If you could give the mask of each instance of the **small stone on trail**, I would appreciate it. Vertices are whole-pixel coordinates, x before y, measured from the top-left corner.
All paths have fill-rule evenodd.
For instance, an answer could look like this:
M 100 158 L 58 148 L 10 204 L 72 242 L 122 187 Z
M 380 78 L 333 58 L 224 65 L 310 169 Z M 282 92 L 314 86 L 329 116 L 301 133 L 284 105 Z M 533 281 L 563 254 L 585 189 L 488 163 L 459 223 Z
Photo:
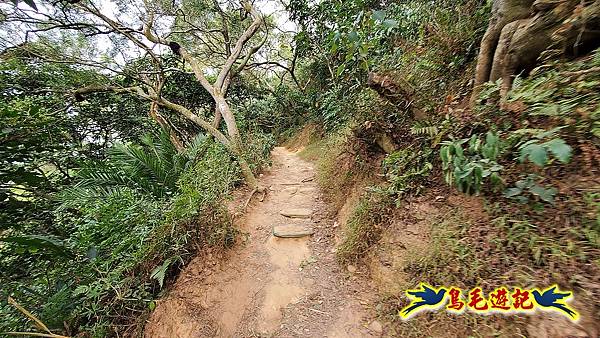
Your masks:
M 383 331 L 383 326 L 379 321 L 375 320 L 376 321 L 371 322 L 368 328 L 372 331 L 376 333 L 382 333 Z
M 350 273 L 354 273 L 358 270 L 357 269 L 356 267 L 352 265 L 348 265 L 347 268 L 347 269 Z
M 315 232 L 312 229 L 306 226 L 296 225 L 279 225 L 273 227 L 273 235 L 277 237 L 284 238 L 297 238 L 311 235 Z
M 312 210 L 308 209 L 287 209 L 285 210 L 281 210 L 280 213 L 282 215 L 291 218 L 310 218 L 312 214 Z

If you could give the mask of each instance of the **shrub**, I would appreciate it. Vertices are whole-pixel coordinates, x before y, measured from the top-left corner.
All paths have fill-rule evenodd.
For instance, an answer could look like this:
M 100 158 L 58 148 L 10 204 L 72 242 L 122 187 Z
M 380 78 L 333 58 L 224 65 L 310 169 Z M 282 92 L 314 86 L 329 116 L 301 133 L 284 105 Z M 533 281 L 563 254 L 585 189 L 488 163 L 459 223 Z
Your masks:
M 273 134 L 269 134 L 258 132 L 254 132 L 248 134 L 245 138 L 244 151 L 245 159 L 249 164 L 253 172 L 257 173 L 271 165 L 270 153 L 276 143 L 275 137 Z
M 6 271 L 8 283 L 2 285 L 2 296 L 12 295 L 20 303 L 32 311 L 53 330 L 62 331 L 66 322 L 73 332 L 85 331 L 96 337 L 111 336 L 123 331 L 122 326 L 136 321 L 139 314 L 154 306 L 154 298 L 183 263 L 187 262 L 198 249 L 208 246 L 225 247 L 233 243 L 235 235 L 224 200 L 236 183 L 240 182 L 239 167 L 229 153 L 219 144 L 208 138 L 199 138 L 195 144 L 183 153 L 176 153 L 168 144 L 147 138 L 142 145 L 120 145 L 104 164 L 89 163 L 78 184 L 61 195 L 62 206 L 54 212 L 54 227 L 60 236 L 44 233 L 33 235 L 15 233 L 0 245 L 0 263 Z M 0 332 L 28 326 L 22 316 L 12 308 L 0 304 L 0 311 L 7 314 L 7 320 L 0 323 Z M 271 147 L 265 138 L 258 138 L 253 144 L 257 169 Z
M 219 144 L 213 141 L 198 162 L 183 174 L 177 183 L 180 193 L 174 197 L 167 215 L 168 224 L 172 224 L 190 222 L 200 215 L 205 212 L 212 212 L 211 208 L 218 208 L 223 199 L 236 183 L 240 182 L 241 176 L 239 168 L 225 149 Z
M 489 180 L 494 186 L 502 182 L 499 173 L 503 167 L 496 162 L 500 153 L 501 143 L 499 136 L 492 132 L 488 132 L 483 142 L 480 135 L 476 134 L 469 138 L 451 141 L 443 141 L 440 154 L 443 164 L 443 168 L 446 173 L 445 179 L 448 184 L 453 184 L 462 192 L 470 194 L 476 194 L 480 192 L 484 180 Z M 463 144 L 467 144 L 467 148 L 463 149 Z
M 382 165 L 385 176 L 389 184 L 383 191 L 390 195 L 396 196 L 397 203 L 399 202 L 402 195 L 407 192 L 414 194 L 418 194 L 422 187 L 422 183 L 423 179 L 428 177 L 433 167 L 430 158 L 433 152 L 429 147 L 418 151 L 411 149 L 403 149 L 388 155 L 383 161 Z

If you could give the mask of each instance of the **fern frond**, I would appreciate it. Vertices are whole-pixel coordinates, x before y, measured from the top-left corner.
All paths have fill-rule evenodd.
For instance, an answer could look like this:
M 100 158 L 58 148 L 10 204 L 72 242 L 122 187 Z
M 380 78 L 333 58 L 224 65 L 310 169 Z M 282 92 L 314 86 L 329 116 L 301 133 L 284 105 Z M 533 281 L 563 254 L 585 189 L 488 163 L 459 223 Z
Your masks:
M 426 126 L 421 126 L 417 125 L 412 126 L 410 130 L 412 135 L 426 135 L 432 137 L 438 136 L 439 130 L 436 126 L 430 126 L 432 125 Z

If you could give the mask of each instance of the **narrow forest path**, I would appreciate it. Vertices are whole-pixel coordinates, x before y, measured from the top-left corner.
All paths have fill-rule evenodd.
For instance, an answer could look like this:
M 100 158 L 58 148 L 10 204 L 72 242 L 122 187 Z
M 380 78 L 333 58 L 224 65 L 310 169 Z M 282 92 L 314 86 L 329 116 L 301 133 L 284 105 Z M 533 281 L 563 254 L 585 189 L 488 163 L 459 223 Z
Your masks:
M 167 297 L 160 301 L 151 316 L 145 330 L 145 337 L 373 337 L 381 334 L 381 324 L 372 321 L 373 314 L 372 303 L 373 293 L 359 272 L 350 273 L 338 265 L 335 259 L 335 232 L 334 221 L 328 217 L 315 180 L 315 171 L 312 165 L 286 149 L 279 147 L 272 151 L 273 167 L 261 177 L 261 184 L 271 189 L 263 202 L 253 201 L 244 216 L 235 222 L 242 233 L 240 243 L 223 257 L 216 258 L 211 255 L 196 258 L 184 269 Z M 273 236 L 272 228 L 279 225 L 307 226 L 314 230 L 314 235 L 300 238 L 278 238 Z M 310 210 L 310 218 L 290 218 L 280 215 L 282 211 L 300 214 Z

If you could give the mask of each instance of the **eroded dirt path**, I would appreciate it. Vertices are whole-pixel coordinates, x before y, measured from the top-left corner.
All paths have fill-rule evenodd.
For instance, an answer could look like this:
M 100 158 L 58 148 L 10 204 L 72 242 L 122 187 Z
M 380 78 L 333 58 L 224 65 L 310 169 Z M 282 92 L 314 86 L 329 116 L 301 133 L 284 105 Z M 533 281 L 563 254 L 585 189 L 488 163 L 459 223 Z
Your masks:
M 335 236 L 334 220 L 328 218 L 315 181 L 313 166 L 284 148 L 275 148 L 272 154 L 273 166 L 261 179 L 261 184 L 270 188 L 269 194 L 263 202 L 253 201 L 244 216 L 236 223 L 242 232 L 242 241 L 224 257 L 213 257 L 209 254 L 195 259 L 184 269 L 168 296 L 161 300 L 150 318 L 145 331 L 145 337 L 370 337 L 380 335 L 378 325 L 373 325 L 373 299 L 372 285 L 359 276 L 360 272 L 350 273 L 336 263 L 334 250 Z M 311 226 L 315 235 L 301 238 L 277 238 L 272 235 L 272 228 L 277 225 Z M 282 216 L 279 212 L 292 209 L 309 209 L 313 214 L 307 219 L 293 219 Z

